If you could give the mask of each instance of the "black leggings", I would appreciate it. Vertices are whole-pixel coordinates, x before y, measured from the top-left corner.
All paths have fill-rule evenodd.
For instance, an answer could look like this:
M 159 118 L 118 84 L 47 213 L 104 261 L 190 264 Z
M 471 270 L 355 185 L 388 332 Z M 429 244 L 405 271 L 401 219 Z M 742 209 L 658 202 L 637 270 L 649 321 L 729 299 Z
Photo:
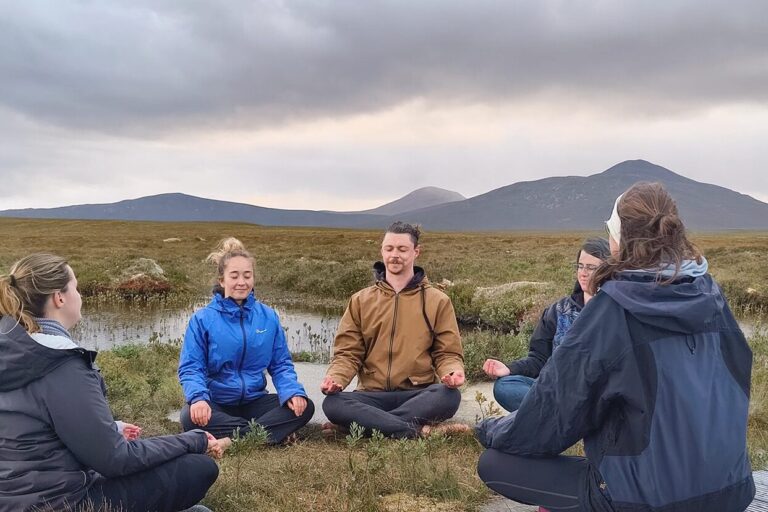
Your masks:
M 90 488 L 86 497 L 80 505 L 88 511 L 87 505 L 93 504 L 92 510 L 98 512 L 105 510 L 128 512 L 175 512 L 186 509 L 198 503 L 205 495 L 218 476 L 218 465 L 209 456 L 201 454 L 186 454 L 151 469 L 118 478 L 101 478 Z
M 328 395 L 322 404 L 323 410 L 331 422 L 348 428 L 354 422 L 370 431 L 375 428 L 390 437 L 401 438 L 417 437 L 421 425 L 440 422 L 452 417 L 458 409 L 462 397 L 458 390 L 449 388 L 442 384 L 434 384 L 422 389 L 402 391 L 382 391 L 368 392 L 362 391 L 344 392 Z
M 281 442 L 288 436 L 302 427 L 310 420 L 314 413 L 314 403 L 307 397 L 307 406 L 303 414 L 297 417 L 286 405 L 281 406 L 276 394 L 266 394 L 250 402 L 240 405 L 227 406 L 209 402 L 212 412 L 211 418 L 206 426 L 199 426 L 192 423 L 190 416 L 190 406 L 185 404 L 180 416 L 182 427 L 185 431 L 201 428 L 209 432 L 217 438 L 231 437 L 236 429 L 240 429 L 240 434 L 244 435 L 250 430 L 249 421 L 254 420 L 265 428 L 269 435 L 268 443 L 275 444 Z
M 606 496 L 608 491 L 601 491 L 605 486 L 599 474 L 590 465 L 586 458 L 578 457 L 559 456 L 543 458 L 532 458 L 507 454 L 493 449 L 488 449 L 482 454 L 478 463 L 478 474 L 487 486 L 498 493 L 516 502 L 532 505 L 538 505 L 552 511 L 590 511 L 609 512 L 613 510 Z

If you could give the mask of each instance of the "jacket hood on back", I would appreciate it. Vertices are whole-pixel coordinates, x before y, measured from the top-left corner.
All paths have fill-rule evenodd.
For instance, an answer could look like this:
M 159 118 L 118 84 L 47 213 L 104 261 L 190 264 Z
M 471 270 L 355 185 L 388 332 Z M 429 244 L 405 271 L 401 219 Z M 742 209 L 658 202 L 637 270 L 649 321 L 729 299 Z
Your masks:
M 80 355 L 87 354 L 86 350 L 80 348 L 70 349 L 55 349 L 46 347 L 33 340 L 23 327 L 17 323 L 13 317 L 0 317 L 0 391 L 7 391 L 20 388 L 41 377 L 55 368 L 74 355 Z
M 684 277 L 668 285 L 658 284 L 654 273 L 634 272 L 622 272 L 613 280 L 608 281 L 602 285 L 601 290 L 610 296 L 640 322 L 675 332 L 688 333 L 700 331 L 704 326 L 711 323 L 724 307 L 725 303 L 717 285 L 708 274 L 698 277 Z

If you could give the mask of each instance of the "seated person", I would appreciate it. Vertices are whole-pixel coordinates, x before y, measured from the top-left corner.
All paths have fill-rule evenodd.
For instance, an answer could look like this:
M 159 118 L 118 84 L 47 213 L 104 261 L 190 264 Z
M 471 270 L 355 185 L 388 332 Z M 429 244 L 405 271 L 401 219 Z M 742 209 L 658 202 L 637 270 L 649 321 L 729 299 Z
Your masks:
M 608 241 L 602 238 L 590 238 L 585 241 L 578 253 L 574 268 L 577 278 L 572 295 L 561 298 L 545 310 L 530 340 L 528 357 L 511 362 L 507 365 L 495 359 L 487 359 L 483 366 L 484 372 L 490 377 L 496 379 L 493 391 L 495 400 L 500 406 L 509 411 L 516 411 L 542 369 L 566 334 L 586 303 L 593 297 L 588 288 L 592 273 L 609 257 L 610 251 Z
M 180 414 L 183 430 L 204 427 L 221 441 L 226 450 L 236 429 L 243 435 L 250 431 L 249 422 L 253 419 L 267 431 L 269 444 L 292 440 L 295 432 L 309 421 L 315 409 L 298 380 L 286 342 L 284 330 L 275 311 L 255 299 L 253 291 L 254 282 L 253 259 L 239 240 L 230 237 L 221 242 L 217 251 L 208 257 L 217 266 L 217 279 L 212 300 L 207 306 L 195 312 L 189 323 L 182 347 L 178 373 L 187 403 Z M 278 395 L 267 393 L 265 371 L 269 371 Z
M 477 474 L 492 489 L 510 499 L 555 510 L 677 512 L 742 512 L 756 495 L 747 445 L 752 353 L 717 283 L 708 273 L 707 261 L 688 239 L 674 202 L 660 183 L 636 183 L 617 199 L 608 223 L 612 256 L 593 274 L 589 292 L 595 294 L 542 371 L 519 409 L 508 416 L 484 420 L 477 428 L 477 437 L 488 449 L 480 456 Z M 583 438 L 586 458 L 559 455 L 567 448 Z
M 320 389 L 326 396 L 322 408 L 330 421 L 324 426 L 325 433 L 348 428 L 354 422 L 370 431 L 375 429 L 390 437 L 407 438 L 429 433 L 434 425 L 452 417 L 458 409 L 461 397 L 458 389 L 464 382 L 463 352 L 456 319 L 451 301 L 444 293 L 430 285 L 422 268 L 413 265 L 420 252 L 419 228 L 397 221 L 386 230 L 381 247 L 382 261 L 374 265 L 376 283 L 353 295 L 340 323 L 334 345 L 333 358 Z M 358 379 L 357 391 L 341 392 L 357 374 Z M 464 426 L 444 427 L 439 430 L 470 430 Z
M 39 510 L 102 510 L 105 504 L 109 510 L 130 512 L 157 511 L 173 512 L 188 508 L 203 498 L 218 476 L 218 465 L 207 455 L 220 456 L 221 448 L 215 438 L 202 430 L 138 440 L 140 428 L 124 423 L 120 432 L 105 397 L 103 379 L 93 364 L 97 353 L 80 348 L 68 332 L 81 318 L 81 300 L 74 272 L 64 259 L 55 255 L 38 253 L 24 257 L 12 266 L 8 275 L 0 276 L 0 511 Z

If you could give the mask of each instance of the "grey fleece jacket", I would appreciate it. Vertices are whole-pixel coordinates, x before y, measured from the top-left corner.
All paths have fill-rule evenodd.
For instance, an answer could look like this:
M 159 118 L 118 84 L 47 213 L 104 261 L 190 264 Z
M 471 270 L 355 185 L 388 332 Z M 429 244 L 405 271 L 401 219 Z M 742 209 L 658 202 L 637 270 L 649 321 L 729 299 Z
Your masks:
M 26 510 L 48 505 L 56 510 L 78 504 L 96 479 L 120 477 L 155 467 L 187 453 L 205 453 L 207 445 L 206 434 L 201 430 L 128 442 L 118 431 L 102 390 L 102 378 L 93 365 L 97 353 L 78 348 L 55 349 L 38 343 L 10 317 L 1 317 L 0 322 L 0 512 Z

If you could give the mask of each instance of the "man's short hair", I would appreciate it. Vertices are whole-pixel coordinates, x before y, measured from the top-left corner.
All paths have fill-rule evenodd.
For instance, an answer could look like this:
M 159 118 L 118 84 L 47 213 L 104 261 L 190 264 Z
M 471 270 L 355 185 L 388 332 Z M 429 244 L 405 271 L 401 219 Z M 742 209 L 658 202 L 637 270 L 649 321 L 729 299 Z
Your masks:
M 408 234 L 410 237 L 414 245 L 414 247 L 418 246 L 419 240 L 421 234 L 420 225 L 414 225 L 400 221 L 396 221 L 389 226 L 386 231 L 387 233 L 402 234 Z

